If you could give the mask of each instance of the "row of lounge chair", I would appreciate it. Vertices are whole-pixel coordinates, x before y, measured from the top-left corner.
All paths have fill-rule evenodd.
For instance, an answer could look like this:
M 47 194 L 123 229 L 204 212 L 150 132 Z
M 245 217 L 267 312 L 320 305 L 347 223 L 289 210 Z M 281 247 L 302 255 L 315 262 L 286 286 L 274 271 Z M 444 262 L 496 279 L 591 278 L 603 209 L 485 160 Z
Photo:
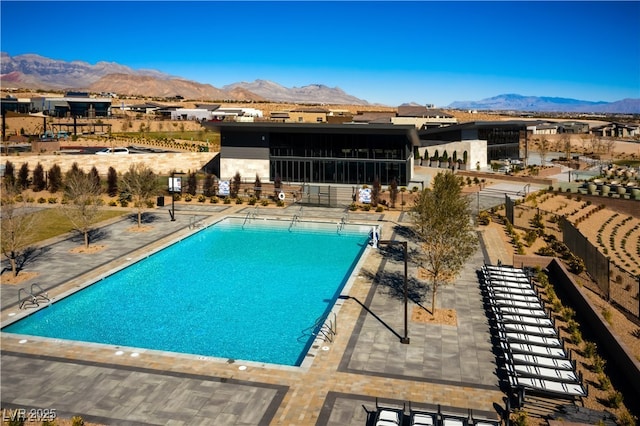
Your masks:
M 522 269 L 506 266 L 484 265 L 481 272 L 482 287 L 490 311 L 493 317 L 495 330 L 503 357 L 504 367 L 510 390 L 517 401 L 517 407 L 523 406 L 527 393 L 553 398 L 579 400 L 587 396 L 587 389 L 583 384 L 582 377 L 577 372 L 575 363 L 567 352 L 551 315 L 546 309 L 527 273 Z
M 476 414 L 470 409 L 465 414 L 460 412 L 444 409 L 439 404 L 435 410 L 414 410 L 409 402 L 409 413 L 407 417 L 405 414 L 405 404 L 402 408 L 384 407 L 379 405 L 376 398 L 376 411 L 373 426 L 499 426 L 501 423 L 500 419 Z

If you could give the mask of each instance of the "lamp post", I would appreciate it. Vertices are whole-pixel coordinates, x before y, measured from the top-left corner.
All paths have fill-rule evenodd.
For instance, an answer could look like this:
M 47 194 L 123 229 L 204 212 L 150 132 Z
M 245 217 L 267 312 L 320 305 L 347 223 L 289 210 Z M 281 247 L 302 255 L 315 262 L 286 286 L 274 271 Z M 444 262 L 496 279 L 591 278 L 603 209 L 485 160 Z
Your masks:
M 403 288 L 404 296 L 404 336 L 400 338 L 400 342 L 404 344 L 410 344 L 410 339 L 408 336 L 408 285 L 407 274 L 408 276 L 407 241 L 383 240 L 379 240 L 378 244 L 394 245 L 395 244 L 403 246 L 404 270 L 404 290 Z
M 175 202 L 174 193 L 176 188 L 176 184 L 175 175 L 183 175 L 186 173 L 172 171 L 171 176 L 171 180 L 169 184 L 169 190 L 171 194 L 172 201 L 171 212 L 170 210 L 171 221 L 175 221 Z M 181 191 L 181 184 L 179 188 Z

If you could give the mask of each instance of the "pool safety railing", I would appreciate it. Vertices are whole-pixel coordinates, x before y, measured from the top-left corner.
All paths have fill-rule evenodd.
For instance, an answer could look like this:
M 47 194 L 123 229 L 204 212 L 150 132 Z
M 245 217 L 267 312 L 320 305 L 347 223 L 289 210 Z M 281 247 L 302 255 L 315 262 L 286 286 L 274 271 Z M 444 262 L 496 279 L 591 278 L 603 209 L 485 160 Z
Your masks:
M 289 228 L 290 231 L 291 229 L 296 223 L 300 221 L 300 216 L 299 218 L 298 214 L 295 214 L 292 218 Z
M 30 307 L 39 307 L 41 303 L 45 303 L 50 301 L 47 293 L 36 283 L 31 285 L 30 292 L 25 288 L 20 288 L 18 294 L 19 309 Z
M 338 232 L 342 231 L 344 228 L 344 227 L 348 221 L 348 212 L 346 212 L 342 217 L 339 223 L 338 224 Z
M 257 206 L 251 211 L 247 212 L 247 213 L 245 216 L 244 223 L 243 221 L 242 228 L 244 229 L 245 224 L 251 220 L 249 219 L 256 219 L 258 212 L 258 208 Z
M 197 216 L 191 216 L 190 219 L 189 225 L 189 229 L 193 229 L 203 227 L 202 221 L 201 219 L 199 220 Z
M 323 316 L 317 318 L 312 326 L 302 331 L 301 335 L 298 339 L 298 341 L 302 341 L 312 335 L 316 337 L 321 339 L 326 342 L 332 342 L 334 337 L 337 333 L 337 318 L 335 313 L 333 313 L 333 319 Z

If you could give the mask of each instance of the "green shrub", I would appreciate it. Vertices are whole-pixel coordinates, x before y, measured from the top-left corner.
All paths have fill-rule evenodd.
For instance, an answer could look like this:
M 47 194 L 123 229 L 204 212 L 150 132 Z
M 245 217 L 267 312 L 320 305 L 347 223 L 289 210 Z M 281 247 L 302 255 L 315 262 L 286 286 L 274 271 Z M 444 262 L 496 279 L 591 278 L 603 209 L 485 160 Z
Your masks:
M 238 205 L 243 204 L 243 199 L 241 197 L 237 197 L 239 198 L 236 198 L 236 204 Z
M 80 416 L 75 416 L 71 419 L 72 421 L 72 426 L 84 426 L 84 419 Z
M 478 223 L 481 225 L 489 225 L 490 221 L 491 223 L 491 218 L 490 214 L 486 211 L 481 211 L 478 215 Z
M 378 212 L 384 212 L 384 207 L 382 206 L 378 206 L 375 211 Z
M 611 325 L 612 325 L 612 312 L 606 307 L 604 307 L 601 312 L 602 315 L 607 322 L 608 323 Z
M 119 201 L 121 202 L 120 203 L 121 207 L 128 207 L 129 202 L 127 200 L 123 199 Z
M 611 382 L 609 378 L 606 374 L 601 373 L 598 377 L 598 385 L 601 390 L 605 391 L 610 389 L 611 387 Z
M 188 193 L 185 196 L 185 202 L 191 202 L 192 200 L 192 195 Z
M 231 204 L 231 198 L 228 196 L 226 196 L 223 201 L 223 204 Z
M 155 202 L 152 200 L 146 200 L 145 203 L 147 208 L 153 208 L 155 206 Z
M 200 194 L 198 197 L 198 202 L 203 203 L 206 201 L 206 196 L 204 194 Z
M 618 425 L 623 426 L 636 426 L 637 422 L 637 418 L 633 415 L 627 410 L 626 409 L 622 411 L 618 417 Z
M 608 405 L 613 408 L 619 408 L 622 404 L 623 400 L 623 396 L 621 392 L 617 391 L 613 391 L 608 395 L 607 400 Z
M 562 319 L 567 322 L 571 320 L 575 317 L 575 312 L 572 308 L 568 307 L 565 307 L 562 311 Z
M 599 355 L 595 355 L 592 359 L 592 369 L 594 372 L 599 374 L 604 372 L 604 368 L 606 364 L 606 361 L 601 357 Z
M 59 200 L 55 197 L 49 197 L 47 200 L 48 204 L 56 204 L 58 201 Z
M 269 204 L 269 200 L 267 199 L 262 199 L 261 201 L 261 205 L 264 206 L 268 206 Z
M 528 415 L 526 411 L 522 410 L 516 410 L 512 415 L 511 424 L 515 426 L 527 426 L 528 424 Z
M 210 203 L 215 204 L 219 203 L 219 198 L 216 196 L 212 196 L 210 199 Z
M 583 340 L 581 332 L 579 329 L 576 329 L 572 331 L 570 338 L 572 343 L 576 345 L 579 345 L 582 341 Z
M 248 204 L 253 206 L 254 205 L 257 203 L 257 199 L 254 197 L 250 197 L 248 203 Z
M 597 346 L 594 342 L 588 341 L 586 341 L 585 344 L 583 352 L 583 356 L 589 359 L 593 358 L 597 353 Z
M 113 207 L 117 206 L 117 202 L 114 200 L 110 200 L 112 201 L 109 201 L 108 205 Z

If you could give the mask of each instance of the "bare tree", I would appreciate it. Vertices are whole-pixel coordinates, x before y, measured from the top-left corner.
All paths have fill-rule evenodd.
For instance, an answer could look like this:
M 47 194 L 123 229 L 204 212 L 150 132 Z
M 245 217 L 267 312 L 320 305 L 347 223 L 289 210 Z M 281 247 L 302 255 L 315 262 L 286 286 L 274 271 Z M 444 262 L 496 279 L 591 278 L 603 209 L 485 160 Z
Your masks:
M 93 175 L 84 173 L 81 169 L 75 172 L 67 175 L 65 182 L 64 193 L 69 202 L 63 205 L 63 212 L 69 219 L 74 229 L 83 234 L 85 247 L 89 247 L 89 234 L 99 210 L 101 188 L 100 183 L 96 181 Z
M 458 179 L 452 172 L 445 172 L 437 174 L 434 178 L 432 188 L 425 189 L 418 196 L 412 209 L 412 218 L 416 232 L 419 237 L 424 252 L 420 256 L 432 289 L 432 313 L 435 312 L 437 292 L 440 286 L 451 283 L 458 274 L 466 261 L 473 253 L 477 244 L 477 239 L 473 231 L 471 220 L 470 198 L 462 196 Z
M 544 166 L 546 161 L 546 157 L 550 150 L 551 146 L 550 141 L 547 139 L 543 137 L 539 142 L 538 140 L 538 150 L 541 160 L 541 166 Z
M 606 139 L 605 139 L 603 143 L 605 152 L 608 155 L 613 159 L 614 155 L 614 149 L 616 144 L 616 140 L 614 138 L 610 137 Z
M 146 205 L 157 192 L 159 188 L 159 183 L 157 177 L 150 168 L 143 163 L 138 163 L 130 166 L 128 170 L 124 175 L 122 179 L 122 185 L 125 191 L 131 194 L 134 204 L 137 209 L 138 223 L 138 227 L 141 227 L 142 213 Z
M 16 202 L 16 196 L 21 192 L 15 181 L 12 185 L 2 185 L 1 203 L 2 218 L 0 222 L 0 242 L 2 254 L 9 260 L 13 276 L 17 276 L 20 269 L 18 264 L 21 257 L 27 248 L 32 236 L 36 216 L 28 213 L 26 202 Z

